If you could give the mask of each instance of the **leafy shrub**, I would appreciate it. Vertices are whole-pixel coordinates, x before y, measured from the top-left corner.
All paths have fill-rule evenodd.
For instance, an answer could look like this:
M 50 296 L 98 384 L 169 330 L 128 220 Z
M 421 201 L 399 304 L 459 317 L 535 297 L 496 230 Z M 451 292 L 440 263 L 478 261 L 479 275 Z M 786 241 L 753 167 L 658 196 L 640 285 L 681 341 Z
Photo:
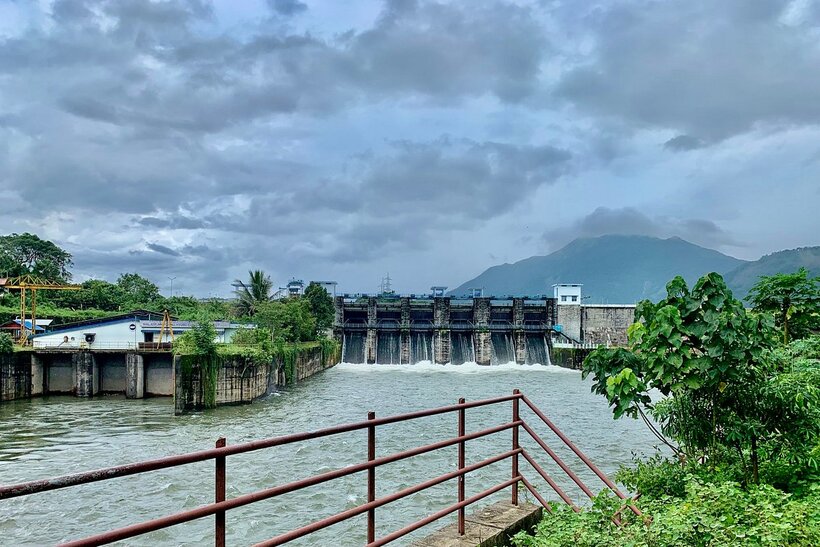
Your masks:
M 201 320 L 194 323 L 190 330 L 175 338 L 173 346 L 174 352 L 178 354 L 197 355 L 210 355 L 215 354 L 217 345 L 215 340 L 218 336 L 211 320 Z
M 636 461 L 636 468 L 630 468 L 622 467 L 615 476 L 616 480 L 625 486 L 631 491 L 636 491 L 647 497 L 658 497 L 665 496 L 683 498 L 686 493 L 686 482 L 688 475 L 686 470 L 681 463 L 668 460 L 658 454 L 646 461 Z
M 13 353 L 13 340 L 11 336 L 7 333 L 0 333 L 0 354 L 9 353 Z
M 691 476 L 686 483 L 684 498 L 680 499 L 665 496 L 655 499 L 641 499 L 639 503 L 644 514 L 645 522 L 627 512 L 622 513 L 624 525 L 620 527 L 612 523 L 610 516 L 620 507 L 621 501 L 611 495 L 599 495 L 590 507 L 576 514 L 567 506 L 553 506 L 553 514 L 547 514 L 537 527 L 534 536 L 519 532 L 514 539 L 514 545 L 521 547 L 594 547 L 649 546 L 658 547 L 740 545 L 811 546 L 820 544 L 820 486 L 815 485 L 802 498 L 795 498 L 768 485 L 754 486 L 745 491 L 738 483 L 704 484 Z

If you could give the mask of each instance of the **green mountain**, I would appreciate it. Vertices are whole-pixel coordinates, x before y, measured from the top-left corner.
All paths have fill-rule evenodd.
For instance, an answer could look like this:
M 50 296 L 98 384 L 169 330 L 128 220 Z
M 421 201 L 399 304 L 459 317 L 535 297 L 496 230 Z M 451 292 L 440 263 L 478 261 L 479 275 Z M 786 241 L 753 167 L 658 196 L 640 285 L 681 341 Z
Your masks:
M 715 271 L 723 275 L 736 297 L 743 298 L 760 276 L 793 272 L 805 266 L 813 276 L 820 275 L 820 247 L 811 247 L 782 251 L 767 255 L 756 261 L 743 261 L 710 249 L 698 246 L 676 237 L 665 239 L 641 236 L 609 235 L 593 238 L 577 239 L 550 255 L 531 257 L 514 263 L 494 266 L 451 291 L 451 295 L 467 294 L 470 288 L 484 288 L 485 294 L 493 296 L 552 294 L 552 285 L 556 283 L 582 283 L 586 303 L 633 303 L 642 299 L 656 300 L 665 297 L 665 284 L 677 275 L 682 275 L 690 285 L 707 272 Z
M 451 291 L 453 295 L 466 294 L 471 287 L 483 287 L 487 296 L 552 294 L 552 285 L 556 283 L 582 283 L 586 303 L 633 303 L 642 299 L 659 299 L 665 296 L 665 284 L 676 275 L 681 275 L 691 284 L 703 274 L 712 271 L 727 272 L 744 265 L 744 261 L 693 244 L 676 237 L 665 239 L 643 236 L 609 235 L 600 237 L 577 239 L 552 254 L 532 257 L 514 263 L 491 267 L 480 275 Z
M 744 263 L 724 275 L 727 284 L 733 291 L 735 297 L 742 298 L 746 296 L 751 288 L 758 280 L 760 276 L 768 276 L 780 273 L 791 273 L 796 271 L 801 267 L 805 267 L 809 272 L 810 276 L 820 276 L 820 246 L 815 246 L 781 251 L 766 255 L 756 261 Z

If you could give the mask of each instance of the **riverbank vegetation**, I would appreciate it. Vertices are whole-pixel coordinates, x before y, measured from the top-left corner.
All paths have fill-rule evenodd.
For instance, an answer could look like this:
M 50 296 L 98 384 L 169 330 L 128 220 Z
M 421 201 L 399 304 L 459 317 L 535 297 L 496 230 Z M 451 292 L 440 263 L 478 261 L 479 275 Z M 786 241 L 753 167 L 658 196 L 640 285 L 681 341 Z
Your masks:
M 719 274 L 704 275 L 690 290 L 681 277 L 667 284 L 667 297 L 658 303 L 642 302 L 636 308 L 636 322 L 629 330 L 629 348 L 598 348 L 585 360 L 583 376 L 593 378 L 592 390 L 608 399 L 616 419 L 627 417 L 643 420 L 657 437 L 663 449 L 656 455 L 619 471 L 615 478 L 631 491 L 642 494 L 636 504 L 644 513 L 640 518 L 622 510 L 620 526 L 611 519 L 624 502 L 601 493 L 590 506 L 577 513 L 566 507 L 555 506 L 533 535 L 518 534 L 516 541 L 518 546 L 549 547 L 567 546 L 820 545 L 820 310 L 820 281 L 801 272 L 762 278 L 751 294 L 751 311 L 733 297 Z
M 323 338 L 333 321 L 333 303 L 325 288 L 315 283 L 309 284 L 301 297 L 274 300 L 272 279 L 261 270 L 250 271 L 248 280 L 235 280 L 234 299 L 202 299 L 179 295 L 163 296 L 155 283 L 135 272 L 121 274 L 115 282 L 93 279 L 82 282 L 78 291 L 38 291 L 37 314 L 39 318 L 53 319 L 55 325 L 89 319 L 102 318 L 135 310 L 168 311 L 179 320 L 205 321 L 224 320 L 253 324 L 259 329 L 250 334 L 241 332 L 233 347 L 219 347 L 220 352 L 271 354 L 278 348 L 291 344 L 317 341 Z M 72 255 L 51 242 L 29 233 L 0 236 L 0 277 L 24 275 L 29 273 L 45 280 L 63 283 L 71 282 Z M 9 292 L 0 296 L 0 324 L 20 316 L 18 294 Z M 184 352 L 193 351 L 189 338 L 180 340 L 178 345 Z M 259 343 L 262 338 L 270 339 L 268 344 Z

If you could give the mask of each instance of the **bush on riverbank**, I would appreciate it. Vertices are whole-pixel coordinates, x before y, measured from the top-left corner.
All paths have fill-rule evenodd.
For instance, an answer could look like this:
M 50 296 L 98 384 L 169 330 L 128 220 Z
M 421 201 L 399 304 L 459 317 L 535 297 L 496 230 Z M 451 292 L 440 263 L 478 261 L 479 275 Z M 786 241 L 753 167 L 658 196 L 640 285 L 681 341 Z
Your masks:
M 746 488 L 735 482 L 706 484 L 691 475 L 686 478 L 684 497 L 642 497 L 639 504 L 644 514 L 643 518 L 634 516 L 629 510 L 621 513 L 624 524 L 618 527 L 610 519 L 623 503 L 612 495 L 600 495 L 590 507 L 577 514 L 566 505 L 553 505 L 554 513 L 546 516 L 538 526 L 534 537 L 520 532 L 514 539 L 515 545 L 521 547 L 661 547 L 739 545 L 802 546 L 820 545 L 820 485 L 815 484 L 801 496 L 788 494 L 770 485 L 753 485 Z
M 595 546 L 820 545 L 820 336 L 816 335 L 784 345 L 781 337 L 773 336 L 773 318 L 767 313 L 750 313 L 734 298 L 719 275 L 709 273 L 690 290 L 680 277 L 667 285 L 668 297 L 659 303 L 641 302 L 635 311 L 638 322 L 629 329 L 630 348 L 596 349 L 584 362 L 584 375 L 593 375 L 593 391 L 607 397 L 616 419 L 622 416 L 640 417 L 675 455 L 671 460 L 657 455 L 629 469 L 622 468 L 615 478 L 631 491 L 642 493 L 637 505 L 644 513 L 644 519 L 622 510 L 623 527 L 611 523 L 622 502 L 611 495 L 601 495 L 578 514 L 566 507 L 556 507 L 554 515 L 547 515 L 534 536 L 518 535 L 515 542 L 521 547 Z M 661 391 L 663 399 L 649 397 L 652 390 Z
M 13 353 L 14 349 L 14 345 L 12 337 L 7 333 L 0 333 L 0 354 L 6 354 Z

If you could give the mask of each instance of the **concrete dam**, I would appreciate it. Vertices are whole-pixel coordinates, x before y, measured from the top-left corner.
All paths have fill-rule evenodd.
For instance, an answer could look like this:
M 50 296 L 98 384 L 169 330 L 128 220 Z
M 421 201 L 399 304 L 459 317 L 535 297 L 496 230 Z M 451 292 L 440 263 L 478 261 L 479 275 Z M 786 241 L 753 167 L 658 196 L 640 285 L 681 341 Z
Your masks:
M 411 364 L 427 361 L 439 364 L 475 362 L 480 365 L 492 365 L 513 362 L 520 364 L 549 364 L 551 346 L 557 314 L 555 298 L 516 298 L 500 299 L 484 297 L 460 298 L 442 296 L 424 297 L 383 295 L 379 296 L 339 296 L 335 298 L 334 334 L 342 345 L 342 361 L 350 363 L 385 364 Z

